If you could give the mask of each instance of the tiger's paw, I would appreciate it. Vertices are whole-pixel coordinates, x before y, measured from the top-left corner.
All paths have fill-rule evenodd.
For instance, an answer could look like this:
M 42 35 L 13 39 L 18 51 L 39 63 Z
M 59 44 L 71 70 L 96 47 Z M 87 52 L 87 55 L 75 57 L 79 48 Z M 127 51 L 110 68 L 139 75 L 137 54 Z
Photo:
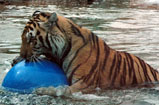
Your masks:
M 70 95 L 70 92 L 68 92 L 68 87 L 60 87 L 54 88 L 56 87 L 50 87 L 46 88 L 42 87 L 44 88 L 39 88 L 34 91 L 33 93 L 40 95 L 44 95 L 55 96 L 65 96 Z
M 13 60 L 11 64 L 12 66 L 12 67 L 19 62 L 25 59 L 20 56 L 16 56 Z
M 45 88 L 43 87 L 44 88 L 39 88 L 34 91 L 33 93 L 37 94 L 38 95 L 43 95 L 56 96 L 56 88 L 52 87 Z

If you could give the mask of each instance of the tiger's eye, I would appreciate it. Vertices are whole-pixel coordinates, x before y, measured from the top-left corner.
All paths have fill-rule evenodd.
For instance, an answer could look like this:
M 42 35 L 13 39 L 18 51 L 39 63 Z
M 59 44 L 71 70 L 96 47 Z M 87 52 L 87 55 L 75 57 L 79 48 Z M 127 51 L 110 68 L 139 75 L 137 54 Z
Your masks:
M 34 45 L 38 44 L 37 43 L 37 41 L 34 41 Z

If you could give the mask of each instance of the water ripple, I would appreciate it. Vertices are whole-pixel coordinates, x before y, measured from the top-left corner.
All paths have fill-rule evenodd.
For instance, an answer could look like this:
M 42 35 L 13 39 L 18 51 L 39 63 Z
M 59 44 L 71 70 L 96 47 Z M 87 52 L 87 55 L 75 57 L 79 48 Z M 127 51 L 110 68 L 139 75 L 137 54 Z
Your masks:
M 8 5 L 6 10 L 0 13 L 0 59 L 1 57 L 0 64 L 0 72 L 1 70 L 0 79 L 0 83 L 1 83 L 7 71 L 11 68 L 10 64 L 12 60 L 15 56 L 19 55 L 19 51 L 21 43 L 21 34 L 23 29 L 26 22 L 35 10 L 47 11 L 51 12 L 55 12 L 66 17 L 83 26 L 91 30 L 95 33 L 100 37 L 105 40 L 108 45 L 113 48 L 120 51 L 126 51 L 134 54 L 139 57 L 143 59 L 155 68 L 159 68 L 159 46 L 158 48 L 159 40 L 159 29 L 158 24 L 159 14 L 158 10 L 150 9 L 126 8 L 119 8 L 115 7 L 109 8 L 100 8 L 100 5 L 98 8 L 94 8 L 94 6 L 86 7 L 72 7 L 74 8 L 59 6 L 52 5 L 38 6 L 20 6 Z M 2 89 L 0 89 L 0 104 L 6 104 L 33 105 L 37 104 L 38 105 L 51 104 L 53 105 L 61 103 L 61 105 L 66 104 L 72 105 L 77 104 L 89 104 L 94 105 L 119 104 L 124 105 L 128 104 L 132 105 L 134 104 L 142 105 L 159 104 L 158 98 L 158 88 L 151 88 L 147 89 L 138 89 L 116 90 L 109 90 L 95 93 L 97 96 L 78 94 L 71 98 L 61 97 L 39 96 L 32 94 L 21 94 L 9 92 Z M 83 100 L 82 97 L 83 96 L 86 98 L 93 98 L 91 97 L 101 98 L 105 97 L 108 99 L 98 100 Z

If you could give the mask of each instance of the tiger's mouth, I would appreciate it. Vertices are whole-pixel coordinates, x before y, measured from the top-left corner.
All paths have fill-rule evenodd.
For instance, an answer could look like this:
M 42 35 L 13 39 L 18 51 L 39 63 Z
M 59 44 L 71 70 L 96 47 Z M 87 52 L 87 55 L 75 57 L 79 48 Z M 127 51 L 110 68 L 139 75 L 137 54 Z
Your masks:
M 32 49 L 32 55 L 26 58 L 26 61 L 28 61 L 28 62 L 37 62 L 40 61 L 42 59 L 46 58 L 46 57 L 44 53 L 42 53 L 42 51 L 40 50 L 40 48 L 38 49 L 37 48 L 34 48 Z M 40 50 L 40 51 L 39 50 Z
M 26 60 L 26 62 L 38 62 L 44 59 L 48 59 L 49 60 L 48 58 L 43 55 L 37 55 L 39 56 L 35 55 L 30 56 L 32 57 L 24 58 L 20 56 L 17 56 L 17 57 L 13 59 L 12 64 L 11 62 L 12 67 L 16 64 L 24 60 Z
M 33 55 L 27 58 L 24 59 L 28 62 L 38 62 L 42 60 L 43 59 L 48 59 L 44 54 L 40 54 L 36 55 L 38 54 L 34 55 L 33 53 Z

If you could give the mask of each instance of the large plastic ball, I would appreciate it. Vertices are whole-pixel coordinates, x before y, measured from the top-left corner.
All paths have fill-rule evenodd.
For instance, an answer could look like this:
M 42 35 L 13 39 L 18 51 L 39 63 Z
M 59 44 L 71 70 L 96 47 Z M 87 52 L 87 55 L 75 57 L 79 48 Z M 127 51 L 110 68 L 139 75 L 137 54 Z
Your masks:
M 2 86 L 6 89 L 10 91 L 14 91 L 22 93 L 31 93 L 34 89 L 42 87 L 47 87 L 51 86 L 56 87 L 61 86 L 68 85 L 67 79 L 62 69 L 56 64 L 47 60 L 43 60 L 36 62 L 27 62 L 24 60 L 17 64 L 12 68 L 11 69 L 7 74 L 4 79 L 2 83 Z

